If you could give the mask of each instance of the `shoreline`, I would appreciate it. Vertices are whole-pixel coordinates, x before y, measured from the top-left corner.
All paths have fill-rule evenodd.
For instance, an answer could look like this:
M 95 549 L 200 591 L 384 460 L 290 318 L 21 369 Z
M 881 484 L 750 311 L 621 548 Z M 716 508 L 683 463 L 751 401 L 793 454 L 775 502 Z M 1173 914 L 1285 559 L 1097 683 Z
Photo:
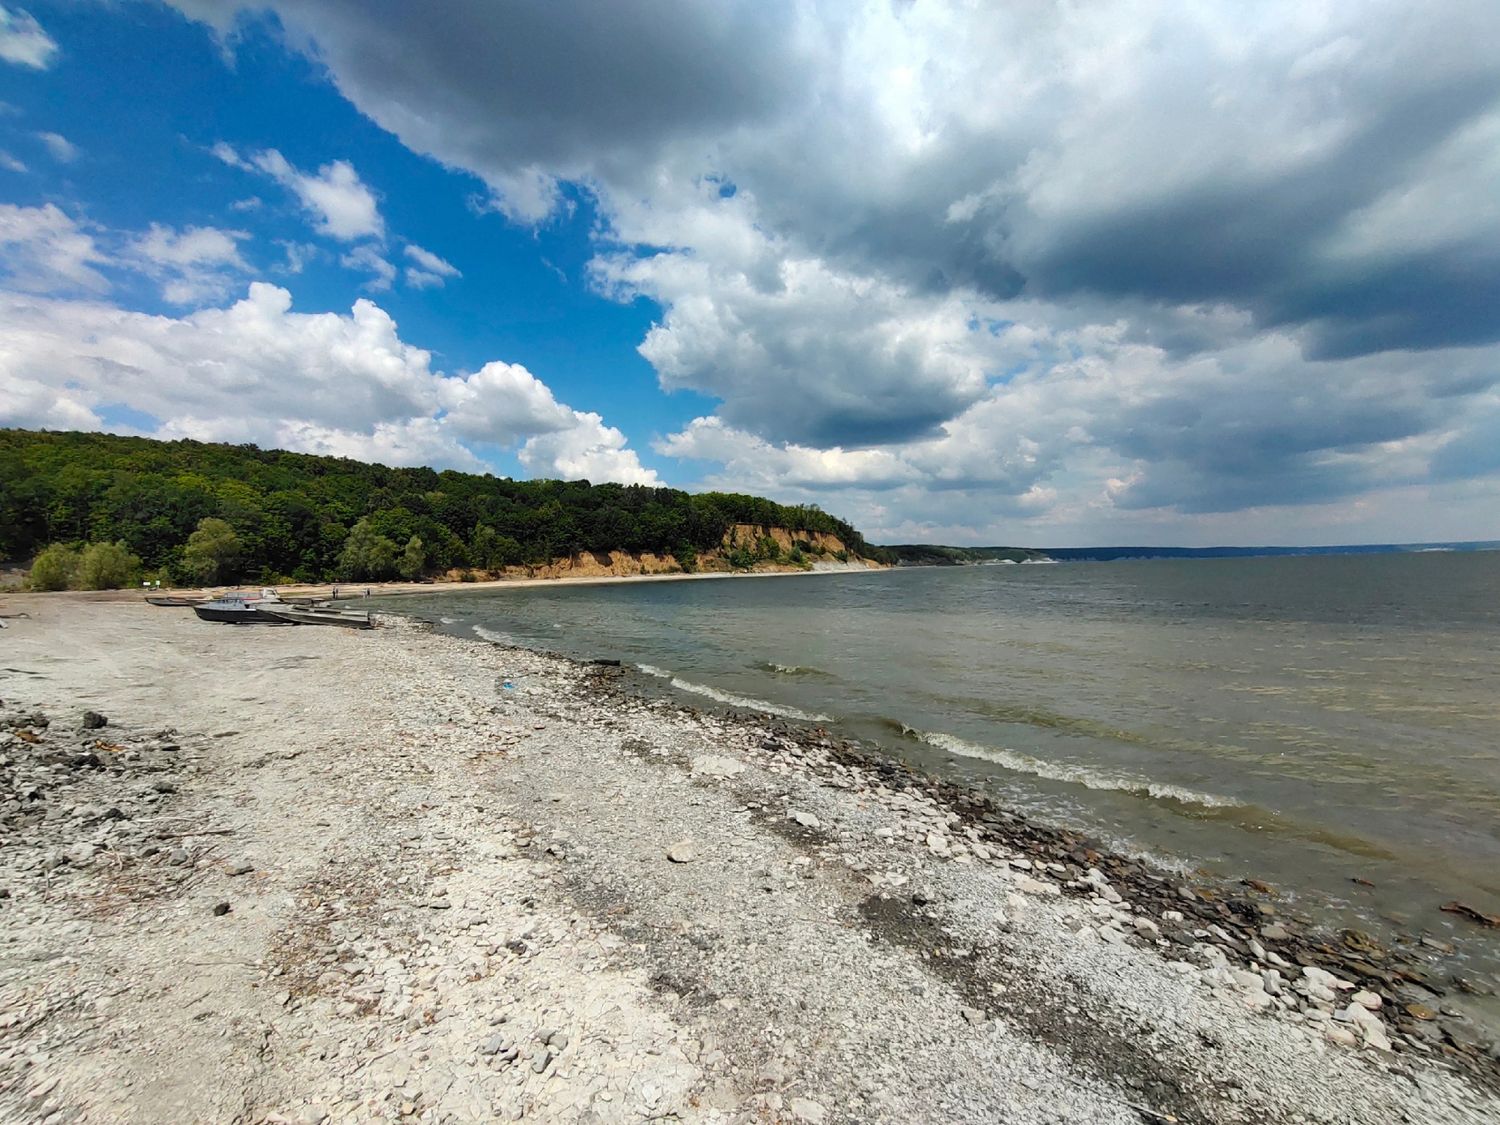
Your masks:
M 633 668 L 530 646 L 444 632 L 431 622 L 413 619 L 426 628 L 457 641 L 536 655 L 569 665 L 590 679 L 595 693 L 606 707 L 627 699 L 646 699 L 671 711 L 715 716 L 832 762 L 900 787 L 923 792 L 957 817 L 968 840 L 1032 861 L 1035 877 L 1053 880 L 1064 897 L 1097 897 L 1100 885 L 1126 890 L 1138 917 L 1156 923 L 1139 932 L 1169 940 L 1157 950 L 1164 958 L 1206 942 L 1224 951 L 1227 965 L 1262 971 L 1265 963 L 1285 973 L 1309 966 L 1336 975 L 1353 990 L 1384 994 L 1386 1016 L 1418 1045 L 1441 1042 L 1439 1050 L 1474 1067 L 1488 1085 L 1500 1093 L 1500 1054 L 1486 1054 L 1466 1019 L 1451 1019 L 1437 999 L 1457 990 L 1451 979 L 1439 984 L 1436 973 L 1450 970 L 1442 951 L 1417 935 L 1398 931 L 1398 944 L 1386 946 L 1368 934 L 1307 913 L 1284 914 L 1285 904 L 1276 888 L 1254 876 L 1233 880 L 1202 871 L 1174 871 L 1153 862 L 1151 854 L 1132 855 L 1100 841 L 1085 829 L 1065 824 L 1047 823 L 972 786 L 949 781 L 861 739 L 829 733 L 821 723 L 724 701 L 694 705 L 656 677 Z M 1390 1015 L 1398 988 L 1412 1005 L 1430 1000 L 1432 1016 Z M 1440 1031 L 1435 1039 L 1424 1024 Z
M 801 725 L 718 715 L 633 691 L 616 669 L 442 634 L 399 617 L 377 632 L 224 629 L 174 610 L 61 595 L 9 632 L 0 721 L 43 707 L 53 723 L 0 748 L 51 812 L 4 837 L 0 949 L 0 1105 L 26 1121 L 77 1108 L 81 1119 L 391 1120 L 423 1117 L 628 1121 L 672 1115 L 687 1121 L 1101 1121 L 1485 1121 L 1500 1112 L 1491 1062 L 1406 1046 L 1399 1017 L 1348 1015 L 1357 981 L 1300 971 L 1301 940 L 1252 939 L 1288 963 L 1271 990 L 1210 927 L 1239 942 L 1234 906 L 1125 869 L 1121 860 Z M 77 730 L 84 707 L 109 716 L 102 730 Z M 26 1051 L 40 1033 L 57 1043 L 44 1061 Z M 119 815 L 75 814 L 110 797 Z

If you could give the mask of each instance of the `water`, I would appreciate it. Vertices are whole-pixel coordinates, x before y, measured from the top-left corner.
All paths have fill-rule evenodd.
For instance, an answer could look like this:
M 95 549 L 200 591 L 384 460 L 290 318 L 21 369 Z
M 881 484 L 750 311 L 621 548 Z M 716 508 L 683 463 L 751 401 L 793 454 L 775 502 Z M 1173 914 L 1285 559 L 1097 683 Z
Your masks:
M 1452 898 L 1500 914 L 1500 552 L 998 566 L 726 581 L 530 588 L 401 598 L 388 607 L 438 620 L 450 632 L 635 663 L 658 685 L 700 705 L 754 707 L 828 725 L 945 776 L 976 784 L 1040 818 L 1090 830 L 1104 840 L 1179 869 L 1270 880 L 1302 910 L 1387 933 L 1393 926 L 1459 943 L 1463 971 L 1486 976 L 1500 969 L 1497 937 L 1437 909 Z

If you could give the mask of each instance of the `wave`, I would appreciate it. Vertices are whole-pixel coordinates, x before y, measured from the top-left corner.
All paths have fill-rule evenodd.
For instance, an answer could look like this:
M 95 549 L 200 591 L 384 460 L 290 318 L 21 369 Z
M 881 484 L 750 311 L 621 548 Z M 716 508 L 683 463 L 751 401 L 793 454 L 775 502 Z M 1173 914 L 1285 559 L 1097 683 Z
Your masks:
M 681 691 L 706 697 L 727 705 L 763 712 L 798 721 L 821 723 L 832 721 L 832 716 L 807 712 L 788 705 L 775 704 L 767 701 L 726 691 L 680 678 L 670 671 L 647 664 L 636 664 L 639 670 L 651 676 L 668 680 L 673 688 Z
M 438 620 L 441 625 L 451 625 L 457 623 L 458 619 L 447 616 L 440 616 Z
M 757 663 L 754 667 L 761 671 L 781 676 L 827 678 L 829 673 L 815 667 L 798 665 L 792 665 L 769 661 Z
M 1093 790 L 1113 790 L 1146 797 L 1211 808 L 1240 808 L 1244 802 L 1218 795 L 1200 792 L 1171 784 L 1123 775 L 1106 773 L 1088 767 L 1046 761 L 1013 750 L 983 746 L 945 733 L 920 731 L 904 728 L 910 735 L 927 744 L 957 756 L 986 761 L 1010 770 L 1060 782 L 1080 785 Z
M 474 633 L 483 639 L 492 643 L 511 646 L 515 644 L 514 637 L 502 631 L 492 630 L 476 624 L 470 627 Z

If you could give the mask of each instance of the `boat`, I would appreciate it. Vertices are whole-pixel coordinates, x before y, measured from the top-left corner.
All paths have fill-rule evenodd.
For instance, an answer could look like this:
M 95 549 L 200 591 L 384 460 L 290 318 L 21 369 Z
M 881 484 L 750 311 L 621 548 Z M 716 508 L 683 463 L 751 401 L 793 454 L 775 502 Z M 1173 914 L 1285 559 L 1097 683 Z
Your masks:
M 241 624 L 278 624 L 285 623 L 268 613 L 261 613 L 260 606 L 271 607 L 284 605 L 272 590 L 264 589 L 258 594 L 241 591 L 230 592 L 212 600 L 193 605 L 194 612 L 200 619 L 217 622 Z
M 267 605 L 257 604 L 256 611 L 286 623 L 305 625 L 328 625 L 364 629 L 374 628 L 374 623 L 369 613 L 328 607 L 295 606 L 284 604 Z
M 190 607 L 205 603 L 211 599 L 204 596 L 151 595 L 145 598 L 147 603 L 155 606 L 176 607 Z

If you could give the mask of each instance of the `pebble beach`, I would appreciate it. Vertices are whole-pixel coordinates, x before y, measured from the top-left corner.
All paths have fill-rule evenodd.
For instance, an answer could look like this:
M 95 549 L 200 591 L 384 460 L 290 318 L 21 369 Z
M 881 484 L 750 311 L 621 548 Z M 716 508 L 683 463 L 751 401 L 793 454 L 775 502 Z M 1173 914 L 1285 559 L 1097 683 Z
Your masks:
M 396 616 L 374 631 L 216 626 L 132 599 L 65 595 L 12 598 L 0 682 L 0 1118 L 41 1122 L 187 1121 L 990 1122 L 1486 1122 L 1500 1119 L 1500 1065 L 1487 1032 L 1445 1012 L 1437 950 L 1386 949 L 1278 912 L 1274 887 L 1219 887 L 1168 877 L 805 725 L 684 706 L 622 669 L 441 635 Z

